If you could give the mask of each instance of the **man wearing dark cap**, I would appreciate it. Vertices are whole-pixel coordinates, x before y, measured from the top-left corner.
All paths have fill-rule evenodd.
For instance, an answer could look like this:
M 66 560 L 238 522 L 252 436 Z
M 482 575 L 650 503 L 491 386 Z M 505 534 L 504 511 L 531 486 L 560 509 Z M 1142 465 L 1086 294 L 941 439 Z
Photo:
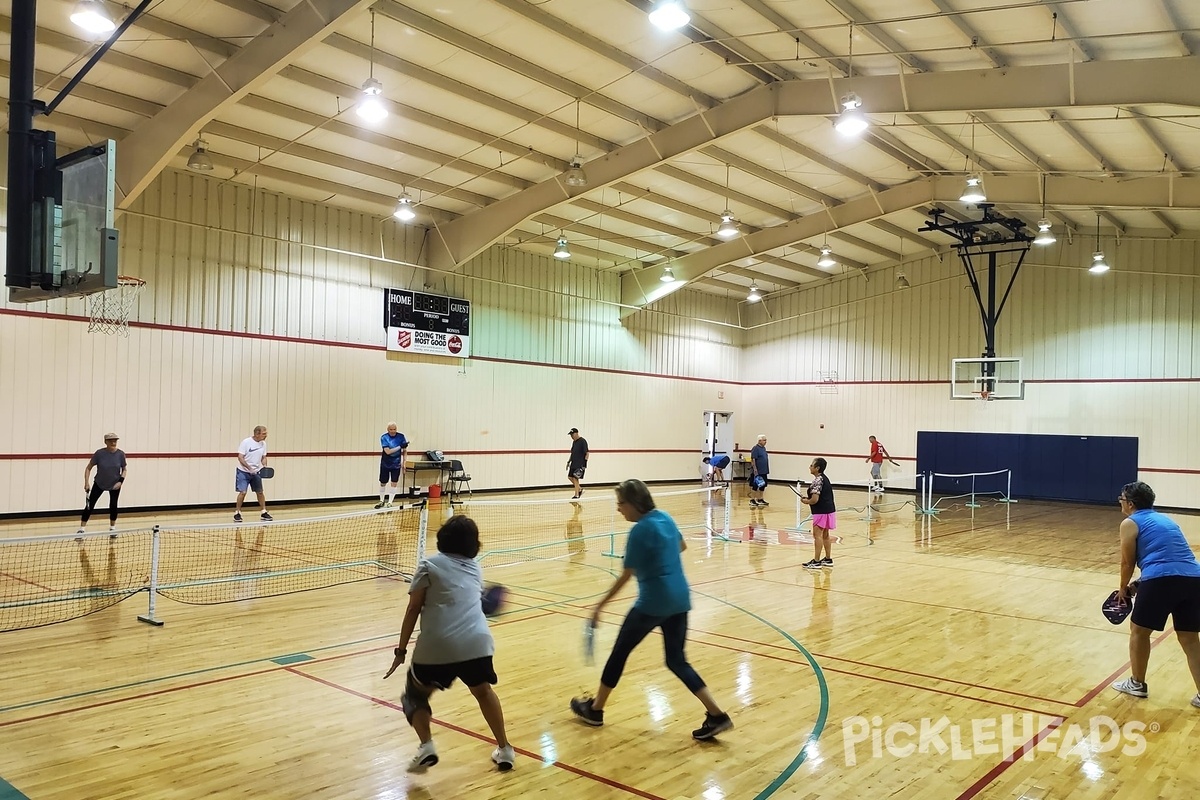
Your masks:
M 98 499 L 103 492 L 108 491 L 110 496 L 109 510 L 110 526 L 110 538 L 116 538 L 116 523 L 118 515 L 118 503 L 119 495 L 125 479 L 127 466 L 125 453 L 116 446 L 119 438 L 116 433 L 111 432 L 104 435 L 105 447 L 94 452 L 85 470 L 83 487 L 86 497 L 86 503 L 82 515 L 78 534 L 83 534 L 87 523 Z M 91 470 L 96 469 L 95 481 L 91 482 Z
M 580 498 L 583 490 L 580 483 L 585 473 L 589 454 L 588 443 L 579 433 L 578 429 L 573 427 L 568 433 L 573 441 L 567 467 L 568 475 L 574 489 L 573 500 Z

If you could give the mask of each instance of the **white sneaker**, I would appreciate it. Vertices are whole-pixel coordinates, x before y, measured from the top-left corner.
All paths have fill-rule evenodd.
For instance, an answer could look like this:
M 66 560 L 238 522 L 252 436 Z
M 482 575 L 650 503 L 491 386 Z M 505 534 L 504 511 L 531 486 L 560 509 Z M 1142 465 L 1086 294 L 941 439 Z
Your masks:
M 75 541 L 79 542 L 83 541 L 83 536 L 86 532 L 85 528 L 81 526 L 77 531 Z
M 511 745 L 507 745 L 503 747 L 497 747 L 493 752 L 491 756 L 492 761 L 496 764 L 499 771 L 508 771 L 514 768 L 515 754 Z
M 1195 707 L 1200 708 L 1200 693 L 1198 693 L 1191 699 L 1191 705 Z
M 109 539 L 117 539 L 117 532 L 116 534 L 117 529 L 115 525 L 110 525 L 109 532 L 110 530 Z
M 1148 685 L 1137 681 L 1131 677 L 1121 681 L 1115 682 L 1111 684 L 1111 688 L 1117 691 L 1139 698 L 1148 698 Z
M 438 763 L 439 759 L 432 738 L 430 740 L 420 745 L 416 753 L 411 760 L 408 769 L 410 772 L 423 770 Z

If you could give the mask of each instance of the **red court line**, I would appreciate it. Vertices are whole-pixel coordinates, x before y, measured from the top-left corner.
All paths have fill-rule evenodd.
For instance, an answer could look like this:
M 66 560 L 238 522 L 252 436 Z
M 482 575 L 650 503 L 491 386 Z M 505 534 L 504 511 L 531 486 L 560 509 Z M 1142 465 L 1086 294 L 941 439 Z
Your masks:
M 1001 762 L 960 795 L 956 800 L 970 800 L 1016 762 L 1020 756 L 1028 752 L 1053 730 L 1060 726 L 1065 720 L 1060 717 L 1009 758 Z M 1128 661 L 1120 667 L 1077 701 L 1074 705 L 1081 708 L 1093 699 L 1131 666 Z M 1154 639 L 1151 644 L 1152 649 L 1167 638 L 1171 631 L 1167 630 Z
M 7 572 L 0 572 L 0 575 L 22 583 L 36 587 L 45 591 L 58 591 L 58 590 L 30 580 L 25 579 Z
M 203 687 L 233 680 L 276 672 L 287 669 L 289 665 L 276 665 L 263 669 L 195 682 L 175 687 L 170 687 L 114 699 L 107 700 L 12 720 L 0 721 L 0 728 L 94 709 L 131 701 L 154 697 L 195 688 Z M 303 663 L 310 664 L 318 664 L 360 655 L 393 649 L 392 644 L 375 646 L 367 649 L 313 659 Z M 553 614 L 551 610 L 540 614 L 524 617 L 504 620 L 492 623 L 490 627 L 519 622 Z M 151 680 L 171 679 L 171 675 L 164 678 Z M 55 702 L 53 698 L 47 702 Z
M 547 762 L 541 755 L 513 745 L 513 750 L 534 761 L 554 766 L 574 774 L 649 800 L 666 800 L 658 796 L 560 761 Z M 350 688 L 301 671 L 292 667 L 286 667 L 288 672 L 383 707 L 403 713 L 402 708 L 395 703 L 360 692 Z M 439 726 L 493 745 L 494 739 L 478 732 L 436 719 L 430 721 Z
M 1015 709 L 1049 717 L 1058 716 L 1057 714 L 999 701 L 986 699 L 890 679 L 822 666 L 822 671 L 835 673 L 888 684 L 975 701 L 989 705 Z M 729 651 L 811 668 L 807 661 L 793 659 L 768 653 L 752 652 L 743 649 L 709 641 L 689 640 L 693 643 Z M 551 613 L 583 619 L 589 618 L 568 611 L 551 609 Z M 690 632 L 709 635 L 708 631 L 691 628 Z M 751 640 L 742 640 L 749 643 L 762 644 Z M 657 630 L 656 634 L 661 635 Z
M 998 764 L 956 798 L 956 800 L 969 800 L 975 796 L 1004 772 L 1016 763 L 1027 753 L 1031 751 L 1054 730 L 1061 726 L 1064 721 L 1062 717 L 1058 717 L 1008 758 Z
M 1050 620 L 1044 620 L 999 612 L 957 607 L 900 598 L 891 598 L 843 590 L 825 589 L 824 591 L 852 597 L 857 597 L 893 603 L 902 603 L 946 610 L 1013 619 L 1026 622 L 1031 622 L 1077 628 L 1095 631 L 1104 631 L 1105 629 L 1090 625 Z M 759 580 L 777 585 L 801 588 L 797 585 L 769 579 L 757 578 Z M 756 577 L 752 575 L 747 577 Z

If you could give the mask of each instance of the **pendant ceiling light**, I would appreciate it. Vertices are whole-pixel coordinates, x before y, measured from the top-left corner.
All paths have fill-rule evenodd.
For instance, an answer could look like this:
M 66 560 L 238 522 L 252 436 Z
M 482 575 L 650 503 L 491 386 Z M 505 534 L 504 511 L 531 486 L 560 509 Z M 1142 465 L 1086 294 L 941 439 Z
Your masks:
M 116 24 L 101 0 L 81 0 L 75 7 L 70 17 L 72 22 L 87 32 L 95 34 L 103 34 L 110 33 L 116 28 Z
M 388 110 L 382 99 L 383 88 L 382 83 L 373 77 L 375 38 L 375 12 L 371 11 L 371 17 L 370 66 L 369 77 L 363 84 L 359 101 L 356 107 L 356 114 L 366 122 L 373 123 L 380 122 L 388 116 Z
M 409 194 L 406 192 L 398 198 L 397 206 L 393 213 L 394 217 L 403 222 L 409 222 L 416 218 L 416 214 L 414 207 L 414 202 Z
M 553 253 L 554 257 L 561 260 L 565 260 L 571 257 L 568 247 L 568 243 L 564 236 L 560 236 L 557 240 L 555 249 Z
M 832 249 L 828 244 L 824 244 L 820 249 L 820 257 L 818 258 L 817 265 L 823 268 L 830 268 L 836 266 L 837 262 L 832 255 Z
M 683 2 L 679 0 L 658 0 L 648 15 L 652 24 L 664 31 L 672 31 L 681 28 L 690 21 L 690 16 Z
M 195 144 L 193 153 L 189 157 L 187 164 L 188 168 L 196 171 L 207 172 L 213 171 L 215 167 L 213 160 L 207 151 L 207 144 L 205 140 L 198 138 Z

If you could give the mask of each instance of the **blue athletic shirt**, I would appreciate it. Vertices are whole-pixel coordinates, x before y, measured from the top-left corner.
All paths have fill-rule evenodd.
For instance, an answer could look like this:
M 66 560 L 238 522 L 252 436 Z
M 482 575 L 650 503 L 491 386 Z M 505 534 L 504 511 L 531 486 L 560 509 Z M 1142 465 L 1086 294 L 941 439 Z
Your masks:
M 403 433 L 397 433 L 394 436 L 385 432 L 380 438 L 381 448 L 407 448 L 408 442 Z M 401 467 L 401 451 L 397 451 L 395 454 L 391 455 L 384 453 L 381 456 L 381 465 L 386 468 L 397 469 Z
M 639 592 L 634 608 L 651 616 L 665 617 L 690 611 L 690 591 L 683 569 L 680 547 L 682 535 L 673 519 L 662 510 L 654 509 L 638 520 L 630 531 L 624 559 L 624 568 L 635 571 Z
M 1132 513 L 1129 518 L 1134 521 L 1138 528 L 1137 545 L 1137 563 L 1143 580 L 1171 576 L 1200 577 L 1200 565 L 1177 523 L 1166 515 L 1152 509 L 1144 509 Z

